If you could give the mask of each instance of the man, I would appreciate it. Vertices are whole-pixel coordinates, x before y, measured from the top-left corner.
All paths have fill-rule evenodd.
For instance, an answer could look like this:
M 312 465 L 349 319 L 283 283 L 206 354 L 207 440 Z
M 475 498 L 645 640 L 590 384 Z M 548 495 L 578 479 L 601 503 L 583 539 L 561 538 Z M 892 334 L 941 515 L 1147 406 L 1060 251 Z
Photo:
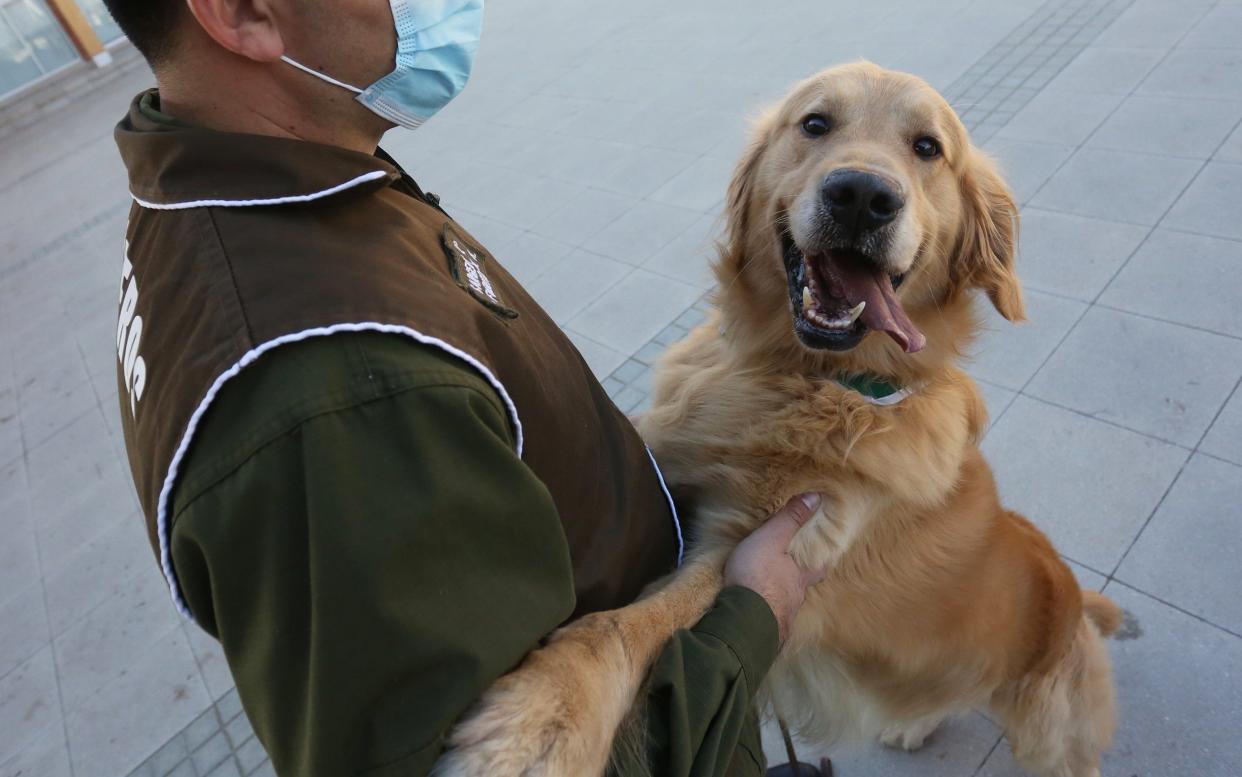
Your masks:
M 280 775 L 424 775 L 431 769 L 453 724 L 487 688 L 560 624 L 586 612 L 622 606 L 679 562 L 683 534 L 657 469 L 629 422 L 611 403 L 567 338 L 490 255 L 376 145 L 393 125 L 416 128 L 464 87 L 483 24 L 483 0 L 107 0 L 111 13 L 152 65 L 160 88 L 138 95 L 116 133 L 135 202 L 128 227 L 117 335 L 120 399 L 128 454 L 153 542 L 178 607 L 221 642 L 247 713 Z M 764 769 L 752 699 L 806 590 L 819 574 L 799 569 L 786 553 L 791 536 L 816 506 L 796 500 L 738 548 L 725 573 L 729 585 L 700 624 L 674 638 L 654 669 L 645 704 L 649 768 L 661 775 L 758 774 Z

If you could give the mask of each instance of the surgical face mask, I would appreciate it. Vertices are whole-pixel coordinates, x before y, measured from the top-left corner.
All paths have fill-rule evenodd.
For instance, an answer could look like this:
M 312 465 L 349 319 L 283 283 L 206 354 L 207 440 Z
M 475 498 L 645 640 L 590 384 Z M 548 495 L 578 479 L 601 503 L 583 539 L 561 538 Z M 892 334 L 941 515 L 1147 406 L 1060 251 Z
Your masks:
M 282 60 L 316 77 L 357 94 L 356 100 L 378 115 L 402 127 L 416 128 L 440 110 L 462 91 L 470 76 L 483 26 L 484 0 L 389 0 L 397 34 L 397 48 L 395 70 L 363 90 L 307 67 L 285 55 Z

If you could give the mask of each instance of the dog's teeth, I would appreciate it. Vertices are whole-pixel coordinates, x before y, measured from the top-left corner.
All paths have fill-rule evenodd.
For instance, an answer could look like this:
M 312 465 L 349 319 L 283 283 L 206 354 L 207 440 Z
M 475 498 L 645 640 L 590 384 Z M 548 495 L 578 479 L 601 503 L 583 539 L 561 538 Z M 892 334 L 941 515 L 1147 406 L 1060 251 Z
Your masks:
M 850 325 L 854 324 L 862 314 L 866 306 L 866 302 L 862 301 L 849 311 L 847 318 Z
M 807 286 L 804 286 L 802 290 L 802 302 L 804 310 L 810 310 L 814 305 L 814 300 L 810 290 Z

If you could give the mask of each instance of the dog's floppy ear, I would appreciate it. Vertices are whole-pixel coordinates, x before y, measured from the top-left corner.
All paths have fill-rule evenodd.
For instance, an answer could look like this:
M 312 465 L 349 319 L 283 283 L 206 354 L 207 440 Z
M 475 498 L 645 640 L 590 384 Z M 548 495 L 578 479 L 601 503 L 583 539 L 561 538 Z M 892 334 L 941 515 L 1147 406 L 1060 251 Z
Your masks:
M 744 262 L 747 251 L 746 242 L 750 233 L 748 221 L 756 175 L 766 142 L 768 120 L 765 116 L 758 121 L 745 152 L 736 167 L 727 191 L 725 210 L 726 228 L 725 250 L 722 259 L 727 264 Z
M 962 192 L 964 203 L 962 231 L 954 274 L 966 285 L 984 289 L 998 312 L 1010 322 L 1025 321 L 1025 309 L 1021 285 L 1014 268 L 1018 234 L 1018 210 L 1012 194 L 991 160 L 972 148 L 962 180 Z

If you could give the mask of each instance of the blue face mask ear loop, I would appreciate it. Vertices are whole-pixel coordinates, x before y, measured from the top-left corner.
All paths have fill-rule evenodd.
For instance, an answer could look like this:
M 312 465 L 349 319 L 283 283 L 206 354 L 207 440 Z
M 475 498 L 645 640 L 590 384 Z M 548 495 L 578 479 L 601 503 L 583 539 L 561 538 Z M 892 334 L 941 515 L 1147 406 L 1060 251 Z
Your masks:
M 325 74 L 310 68 L 300 63 L 285 55 L 281 55 L 281 60 L 295 67 L 320 79 L 337 86 L 348 90 L 356 94 L 362 94 L 364 90 L 345 83 L 335 79 Z

